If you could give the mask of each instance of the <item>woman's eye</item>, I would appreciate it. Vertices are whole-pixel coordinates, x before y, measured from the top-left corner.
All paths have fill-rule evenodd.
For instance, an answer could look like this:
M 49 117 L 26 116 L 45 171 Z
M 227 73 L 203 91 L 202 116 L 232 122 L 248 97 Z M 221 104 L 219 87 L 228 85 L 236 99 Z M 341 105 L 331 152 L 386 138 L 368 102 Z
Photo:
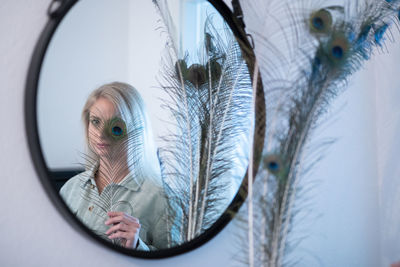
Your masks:
M 97 119 L 92 119 L 91 122 L 94 126 L 98 126 L 100 123 L 101 122 Z

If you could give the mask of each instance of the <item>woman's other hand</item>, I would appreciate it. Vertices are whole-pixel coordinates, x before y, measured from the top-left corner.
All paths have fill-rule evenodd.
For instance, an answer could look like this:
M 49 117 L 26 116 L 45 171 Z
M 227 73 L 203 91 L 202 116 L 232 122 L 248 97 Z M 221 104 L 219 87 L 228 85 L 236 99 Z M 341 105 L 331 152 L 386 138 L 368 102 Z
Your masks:
M 111 226 L 106 233 L 106 234 L 110 239 L 121 238 L 125 240 L 125 248 L 131 248 L 136 249 L 138 244 L 139 234 L 141 226 L 138 219 L 127 214 L 123 212 L 108 212 L 107 214 L 110 218 L 104 223 Z

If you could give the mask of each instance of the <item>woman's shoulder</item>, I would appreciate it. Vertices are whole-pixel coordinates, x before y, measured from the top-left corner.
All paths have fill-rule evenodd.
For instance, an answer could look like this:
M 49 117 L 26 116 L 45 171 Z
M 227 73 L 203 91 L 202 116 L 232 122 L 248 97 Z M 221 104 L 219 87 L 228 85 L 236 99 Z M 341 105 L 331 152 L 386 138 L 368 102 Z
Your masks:
M 78 190 L 81 186 L 83 184 L 89 179 L 90 179 L 90 174 L 91 172 L 87 170 L 76 175 L 71 178 L 61 187 L 60 191 L 60 195 L 64 198 L 66 198 L 66 196 Z
M 164 193 L 164 191 L 162 183 L 159 179 L 151 177 L 146 177 L 148 178 L 145 178 L 143 183 L 142 186 L 142 190 L 154 195 L 162 196 Z
M 139 191 L 142 196 L 145 196 L 145 200 L 148 204 L 149 205 L 154 206 L 155 209 L 164 209 L 167 204 L 167 197 L 165 193 L 165 191 L 161 182 L 156 179 L 151 178 L 147 177 L 144 181 Z

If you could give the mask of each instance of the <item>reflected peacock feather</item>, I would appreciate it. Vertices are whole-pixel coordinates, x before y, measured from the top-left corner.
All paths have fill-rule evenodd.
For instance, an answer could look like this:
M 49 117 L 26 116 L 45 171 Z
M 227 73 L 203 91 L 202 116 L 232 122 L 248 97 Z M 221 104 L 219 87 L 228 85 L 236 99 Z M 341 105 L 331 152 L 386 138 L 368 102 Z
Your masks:
M 211 226 L 225 209 L 227 181 L 224 177 L 234 166 L 237 160 L 235 151 L 242 135 L 248 133 L 250 126 L 249 117 L 251 105 L 252 91 L 251 79 L 239 45 L 226 24 L 222 30 L 215 28 L 212 16 L 207 17 L 204 28 L 204 39 L 203 46 L 199 49 L 197 62 L 189 65 L 189 54 L 180 59 L 174 42 L 169 17 L 168 8 L 159 3 L 164 1 L 154 1 L 159 10 L 165 24 L 166 30 L 170 37 L 170 44 L 167 56 L 164 60 L 165 69 L 163 73 L 162 89 L 169 94 L 170 101 L 165 101 L 164 108 L 173 114 L 177 131 L 163 138 L 167 145 L 161 148 L 160 153 L 163 163 L 163 176 L 171 203 L 171 210 L 175 211 L 175 217 L 170 220 L 177 232 L 181 242 L 186 242 L 198 236 Z M 245 158 L 240 161 L 249 161 Z

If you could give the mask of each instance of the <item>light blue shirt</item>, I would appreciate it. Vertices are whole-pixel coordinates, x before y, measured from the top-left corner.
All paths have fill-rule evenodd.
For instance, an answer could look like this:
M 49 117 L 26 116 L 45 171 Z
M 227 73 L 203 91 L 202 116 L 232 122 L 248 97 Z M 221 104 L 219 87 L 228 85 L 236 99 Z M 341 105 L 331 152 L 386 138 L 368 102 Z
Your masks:
M 146 251 L 166 248 L 170 245 L 169 236 L 169 232 L 166 221 L 166 217 L 168 205 L 162 186 L 152 180 L 130 174 L 125 177 L 120 183 L 107 185 L 100 194 L 99 194 L 94 178 L 94 173 L 97 169 L 97 165 L 91 169 L 81 173 L 68 180 L 66 184 L 60 189 L 60 194 L 70 209 L 86 226 L 97 234 L 109 240 L 105 233 L 111 226 L 105 225 L 105 221 L 109 219 L 107 212 L 112 210 L 124 212 L 140 220 L 141 228 L 139 234 L 139 243 L 137 249 Z

